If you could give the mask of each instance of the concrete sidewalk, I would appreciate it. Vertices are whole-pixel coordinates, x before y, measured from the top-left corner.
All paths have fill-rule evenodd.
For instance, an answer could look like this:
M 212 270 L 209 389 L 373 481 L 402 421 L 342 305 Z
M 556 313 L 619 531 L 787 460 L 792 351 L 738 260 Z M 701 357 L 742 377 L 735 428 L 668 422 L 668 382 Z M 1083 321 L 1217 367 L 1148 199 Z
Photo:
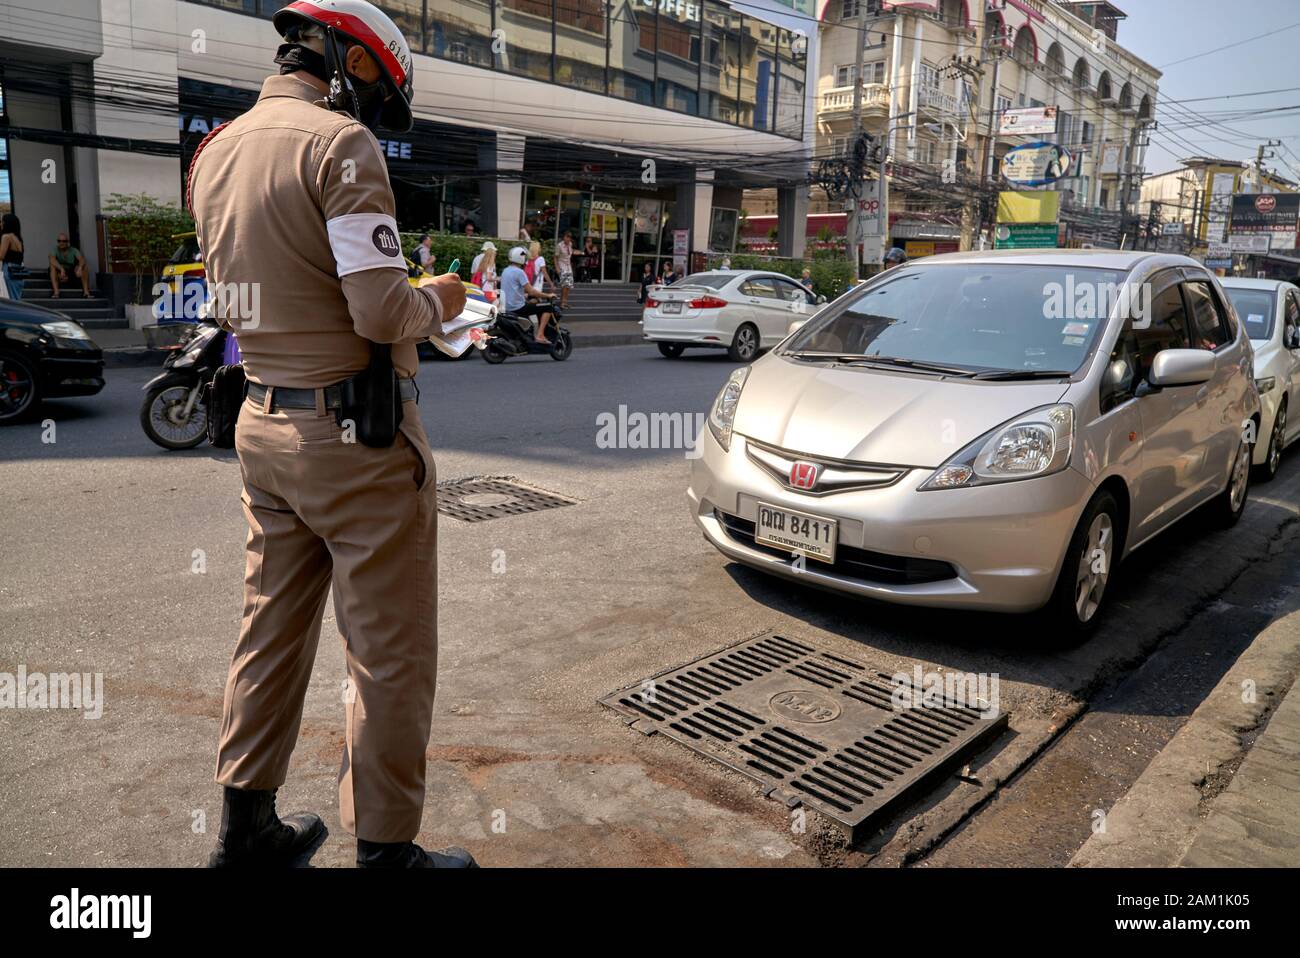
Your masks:
M 142 331 L 129 329 L 93 329 L 89 331 L 92 339 L 104 350 L 106 367 L 152 366 L 160 365 L 169 352 L 165 350 L 146 348 Z M 575 348 L 635 345 L 643 342 L 641 326 L 637 321 L 579 321 L 564 323 L 570 330 Z
M 1075 867 L 1300 867 L 1300 687 L 1294 682 L 1300 670 L 1300 594 L 1279 599 L 1274 620 L 1255 639 L 1169 744 L 1156 756 L 1127 794 L 1106 813 L 1104 831 L 1095 832 L 1070 862 Z

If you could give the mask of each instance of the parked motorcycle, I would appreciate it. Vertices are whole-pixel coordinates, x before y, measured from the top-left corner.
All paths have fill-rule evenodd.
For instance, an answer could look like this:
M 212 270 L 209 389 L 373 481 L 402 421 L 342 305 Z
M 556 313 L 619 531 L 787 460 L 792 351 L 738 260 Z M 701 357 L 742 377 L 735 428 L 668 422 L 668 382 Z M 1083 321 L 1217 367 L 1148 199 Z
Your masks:
M 535 340 L 536 317 L 520 317 L 508 312 L 499 313 L 494 323 L 485 330 L 490 337 L 481 352 L 484 360 L 492 364 L 500 364 L 510 357 L 534 354 L 545 354 L 558 361 L 566 360 L 572 352 L 572 342 L 569 330 L 561 324 L 563 316 L 558 303 L 552 301 L 549 308 L 553 315 L 545 333 L 547 343 L 540 343 Z
M 145 434 L 159 446 L 171 450 L 193 448 L 206 440 L 206 411 L 203 400 L 204 388 L 219 367 L 230 362 L 238 362 L 238 350 L 233 338 L 215 323 L 203 322 L 198 325 L 188 339 L 164 361 L 163 371 L 143 386 L 146 395 L 140 411 L 140 421 Z

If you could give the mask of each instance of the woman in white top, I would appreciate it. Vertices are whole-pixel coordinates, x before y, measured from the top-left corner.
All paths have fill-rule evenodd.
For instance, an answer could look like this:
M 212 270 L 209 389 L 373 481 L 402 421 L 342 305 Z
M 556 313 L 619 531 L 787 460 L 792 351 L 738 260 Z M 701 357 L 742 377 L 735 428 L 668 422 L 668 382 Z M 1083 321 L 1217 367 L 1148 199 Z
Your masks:
M 549 278 L 546 269 L 546 260 L 541 254 L 541 243 L 535 240 L 528 245 L 529 267 L 526 271 L 530 273 L 530 283 L 537 289 L 544 292 Z

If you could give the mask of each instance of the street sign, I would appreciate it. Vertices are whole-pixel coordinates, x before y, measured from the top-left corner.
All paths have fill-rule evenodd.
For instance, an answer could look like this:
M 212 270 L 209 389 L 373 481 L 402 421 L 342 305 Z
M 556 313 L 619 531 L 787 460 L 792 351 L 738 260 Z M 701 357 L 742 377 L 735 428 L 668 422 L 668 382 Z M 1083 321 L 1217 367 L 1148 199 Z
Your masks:
M 1161 224 L 1160 234 L 1163 236 L 1179 236 L 1183 235 L 1185 228 L 1185 224 L 1181 222 L 1173 222 L 1169 223 Z
M 1230 235 L 1228 245 L 1231 251 L 1235 253 L 1267 253 L 1270 248 L 1270 235 L 1266 233 L 1256 234 L 1239 234 L 1235 233 Z
M 998 224 L 994 230 L 995 249 L 1017 249 L 1056 248 L 1058 244 L 1058 226 L 1054 222 L 1045 224 Z
M 1058 109 L 1055 105 L 1045 107 L 1014 109 L 1003 112 L 999 122 L 999 135 L 1040 135 L 1057 133 Z
M 1015 147 L 1007 152 L 1002 161 L 1002 174 L 1008 182 L 1023 186 L 1040 186 L 1049 184 L 1067 175 L 1071 165 L 1071 153 L 1058 144 L 1041 141 Z
M 1261 246 L 1251 248 L 1250 252 L 1268 252 L 1268 248 L 1292 250 L 1296 248 L 1297 228 L 1300 223 L 1300 193 L 1239 193 L 1233 195 L 1231 200 L 1230 241 L 1240 236 L 1253 236 L 1265 241 Z

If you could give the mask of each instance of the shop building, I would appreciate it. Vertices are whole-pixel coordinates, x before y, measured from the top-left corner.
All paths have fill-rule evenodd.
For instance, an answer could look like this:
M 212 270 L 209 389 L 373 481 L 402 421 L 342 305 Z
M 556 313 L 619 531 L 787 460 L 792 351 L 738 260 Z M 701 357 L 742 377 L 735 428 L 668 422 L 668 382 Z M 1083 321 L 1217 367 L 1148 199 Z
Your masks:
M 727 251 L 735 247 L 745 189 L 774 189 L 783 214 L 779 249 L 785 255 L 803 255 L 808 173 L 814 135 L 811 77 L 817 76 L 817 32 L 812 0 L 434 0 L 378 0 L 408 36 L 414 56 L 416 127 L 383 140 L 402 228 L 462 231 L 468 221 L 482 234 L 515 238 L 526 225 L 534 238 L 552 239 L 567 229 L 601 248 L 601 279 L 620 282 L 672 254 L 675 230 L 687 230 L 689 249 Z M 179 204 L 184 169 L 202 135 L 252 104 L 279 42 L 269 20 L 280 0 L 0 0 L 0 36 L 5 134 L 0 136 L 0 198 L 22 217 L 29 244 L 40 250 L 64 229 L 95 259 L 96 218 L 110 194 L 144 193 Z

